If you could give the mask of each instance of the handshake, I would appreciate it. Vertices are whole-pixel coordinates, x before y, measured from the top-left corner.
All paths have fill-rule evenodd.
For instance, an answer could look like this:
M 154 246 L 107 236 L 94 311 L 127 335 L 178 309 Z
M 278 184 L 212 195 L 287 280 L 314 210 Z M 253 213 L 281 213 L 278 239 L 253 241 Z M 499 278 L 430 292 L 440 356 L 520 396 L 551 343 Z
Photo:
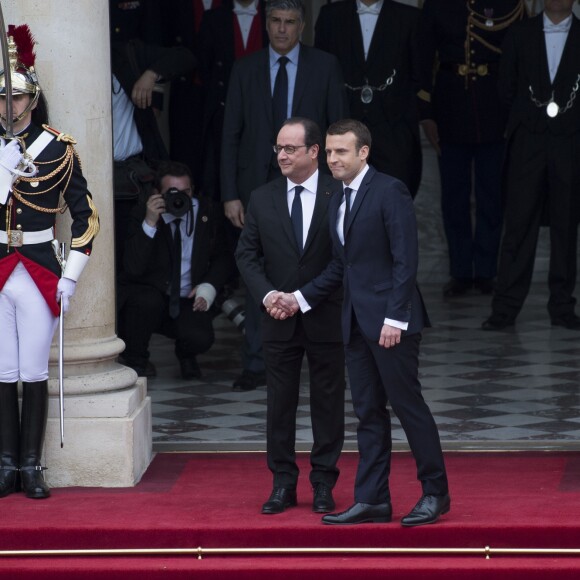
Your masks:
M 276 320 L 284 320 L 292 316 L 298 312 L 300 308 L 297 299 L 293 294 L 277 291 L 270 293 L 265 299 L 264 304 L 269 315 Z

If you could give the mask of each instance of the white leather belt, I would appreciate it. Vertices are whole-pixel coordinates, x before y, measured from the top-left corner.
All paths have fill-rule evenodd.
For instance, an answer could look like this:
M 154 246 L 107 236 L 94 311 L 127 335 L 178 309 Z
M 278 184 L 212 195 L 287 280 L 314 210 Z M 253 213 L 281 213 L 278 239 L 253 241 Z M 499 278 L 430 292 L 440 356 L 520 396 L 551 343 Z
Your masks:
M 54 238 L 53 229 L 49 228 L 41 231 L 23 232 L 20 230 L 15 230 L 11 231 L 11 238 L 13 238 L 15 233 L 19 238 L 21 235 L 21 243 L 16 245 L 22 245 L 37 244 L 52 241 Z M 7 231 L 0 230 L 0 244 L 8 244 Z

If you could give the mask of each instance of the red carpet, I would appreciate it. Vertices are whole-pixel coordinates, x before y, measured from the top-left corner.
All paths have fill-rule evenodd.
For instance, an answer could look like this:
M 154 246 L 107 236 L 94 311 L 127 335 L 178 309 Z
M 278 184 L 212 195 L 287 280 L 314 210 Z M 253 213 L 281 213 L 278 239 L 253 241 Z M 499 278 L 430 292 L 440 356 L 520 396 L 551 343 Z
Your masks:
M 580 453 L 470 453 L 446 453 L 452 499 L 452 510 L 435 525 L 408 529 L 400 527 L 399 519 L 413 506 L 420 494 L 412 457 L 406 453 L 394 454 L 391 484 L 394 512 L 394 523 L 338 527 L 321 525 L 319 516 L 311 512 L 307 455 L 299 456 L 302 475 L 298 491 L 299 506 L 277 516 L 262 516 L 258 510 L 270 492 L 271 480 L 263 454 L 158 454 L 139 486 L 128 489 L 72 488 L 54 490 L 50 500 L 34 501 L 17 494 L 0 500 L 0 550 L 174 548 L 296 548 L 305 547 L 350 548 L 485 548 L 547 548 L 580 549 Z M 248 555 L 238 556 L 208 555 L 201 561 L 192 556 L 28 558 L 0 556 L 0 578 L 30 578 L 42 571 L 42 578 L 107 578 L 112 579 L 203 578 L 212 579 L 310 578 L 380 578 L 387 573 L 393 578 L 438 578 L 501 579 L 580 578 L 580 559 L 576 556 L 492 556 L 488 561 L 482 555 L 288 555 Z M 339 511 L 351 505 L 356 454 L 343 454 L 340 465 L 342 473 L 334 495 Z

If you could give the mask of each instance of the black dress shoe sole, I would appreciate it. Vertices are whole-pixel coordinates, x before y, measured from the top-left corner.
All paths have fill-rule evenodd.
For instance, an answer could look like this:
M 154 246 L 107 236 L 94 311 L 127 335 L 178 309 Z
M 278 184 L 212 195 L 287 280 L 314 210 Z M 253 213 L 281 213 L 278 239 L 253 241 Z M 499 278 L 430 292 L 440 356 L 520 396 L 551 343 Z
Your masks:
M 319 513 L 326 514 L 331 512 L 335 510 L 335 505 L 329 506 L 319 506 L 313 505 L 312 510 L 315 513 Z
M 293 502 L 289 503 L 287 503 L 282 506 L 269 508 L 262 507 L 261 513 L 265 515 L 273 515 L 282 513 L 288 508 L 292 507 L 296 507 L 297 503 Z
M 414 527 L 422 525 L 427 525 L 431 524 L 436 523 L 441 516 L 447 514 L 450 510 L 450 506 L 445 508 L 438 514 L 433 518 L 426 520 L 421 520 L 414 522 L 407 522 L 401 521 L 401 525 L 404 527 Z
M 392 517 L 388 516 L 383 517 L 377 517 L 367 518 L 355 521 L 348 521 L 344 522 L 338 521 L 334 522 L 330 521 L 325 521 L 323 517 L 322 523 L 328 525 L 353 525 L 369 523 L 388 523 L 392 521 Z

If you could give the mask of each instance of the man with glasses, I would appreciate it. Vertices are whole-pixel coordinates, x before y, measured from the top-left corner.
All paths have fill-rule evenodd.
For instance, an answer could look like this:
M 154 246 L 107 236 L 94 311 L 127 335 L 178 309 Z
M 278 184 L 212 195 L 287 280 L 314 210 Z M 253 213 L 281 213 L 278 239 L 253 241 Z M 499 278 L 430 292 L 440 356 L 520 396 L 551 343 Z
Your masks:
M 310 480 L 314 493 L 312 508 L 315 513 L 331 512 L 335 506 L 331 491 L 338 477 L 337 461 L 341 451 L 344 437 L 344 357 L 340 325 L 342 290 L 338 290 L 311 312 L 276 321 L 268 315 L 279 291 L 290 291 L 308 282 L 322 272 L 331 258 L 332 254 L 327 212 L 332 193 L 340 185 L 329 176 L 318 172 L 318 160 L 321 138 L 320 130 L 313 121 L 302 118 L 291 118 L 283 124 L 274 147 L 282 176 L 253 191 L 236 252 L 238 268 L 253 298 L 262 305 L 263 348 L 267 380 L 267 462 L 273 476 L 273 491 L 262 508 L 262 514 L 278 514 L 297 503 L 296 490 L 299 469 L 296 463 L 295 444 L 296 420 L 302 362 L 306 354 L 310 376 L 310 408 L 314 442 L 310 457 L 311 465 Z
M 269 46 L 235 62 L 231 73 L 224 115 L 221 161 L 221 193 L 226 216 L 236 228 L 242 229 L 245 224 L 245 212 L 252 191 L 280 174 L 276 157 L 271 149 L 283 121 L 292 116 L 300 116 L 311 119 L 324 131 L 331 123 L 347 115 L 346 95 L 339 63 L 335 57 L 322 51 L 305 46 L 299 42 L 305 23 L 305 6 L 303 0 L 270 0 L 266 6 L 266 26 L 269 39 Z M 264 365 L 261 351 L 260 318 L 258 307 L 250 298 L 246 303 L 245 335 L 242 354 L 243 373 L 234 383 L 235 390 L 250 390 L 265 384 Z

